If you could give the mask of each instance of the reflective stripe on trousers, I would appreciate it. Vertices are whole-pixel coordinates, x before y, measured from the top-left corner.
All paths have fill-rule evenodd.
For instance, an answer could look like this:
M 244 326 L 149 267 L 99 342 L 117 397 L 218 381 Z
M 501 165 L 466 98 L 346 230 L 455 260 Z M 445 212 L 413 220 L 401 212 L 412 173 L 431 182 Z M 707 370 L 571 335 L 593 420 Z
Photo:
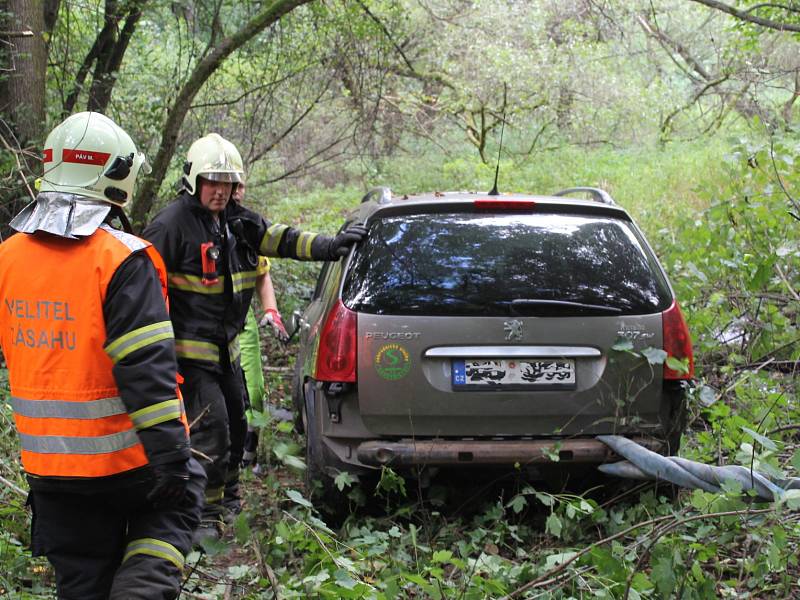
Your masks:
M 175 546 L 165 541 L 152 538 L 134 539 L 126 546 L 123 563 L 136 554 L 144 554 L 164 559 L 171 562 L 181 570 L 184 564 L 184 556 Z
M 217 345 L 213 343 L 196 340 L 182 339 L 175 339 L 176 353 L 178 358 L 201 360 L 216 363 L 220 363 L 219 349 Z

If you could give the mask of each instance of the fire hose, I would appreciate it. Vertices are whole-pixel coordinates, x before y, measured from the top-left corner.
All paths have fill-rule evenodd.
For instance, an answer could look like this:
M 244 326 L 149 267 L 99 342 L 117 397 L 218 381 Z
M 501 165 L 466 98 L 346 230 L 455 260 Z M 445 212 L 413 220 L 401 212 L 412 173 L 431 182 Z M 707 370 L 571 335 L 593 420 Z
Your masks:
M 666 481 L 685 488 L 700 489 L 710 492 L 721 492 L 723 484 L 739 484 L 743 492 L 753 490 L 758 498 L 767 501 L 780 500 L 787 489 L 800 489 L 800 478 L 777 479 L 740 465 L 713 466 L 674 456 L 663 456 L 639 445 L 635 442 L 624 437 L 615 435 L 601 435 L 596 438 L 626 460 L 620 462 L 603 464 L 598 467 L 604 474 L 633 479 Z

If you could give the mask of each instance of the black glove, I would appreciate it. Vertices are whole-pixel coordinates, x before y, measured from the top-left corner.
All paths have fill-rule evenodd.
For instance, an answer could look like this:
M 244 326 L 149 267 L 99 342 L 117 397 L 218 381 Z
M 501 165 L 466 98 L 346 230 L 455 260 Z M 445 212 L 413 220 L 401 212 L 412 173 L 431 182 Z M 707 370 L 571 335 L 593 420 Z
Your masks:
M 337 260 L 342 257 L 346 256 L 349 252 L 351 246 L 361 241 L 367 234 L 367 229 L 359 224 L 349 225 L 345 230 L 334 237 L 331 241 L 328 250 L 330 260 Z
M 159 507 L 174 506 L 180 504 L 184 498 L 189 480 L 189 468 L 188 461 L 177 462 L 151 466 L 155 479 L 155 485 L 146 498 L 155 506 Z

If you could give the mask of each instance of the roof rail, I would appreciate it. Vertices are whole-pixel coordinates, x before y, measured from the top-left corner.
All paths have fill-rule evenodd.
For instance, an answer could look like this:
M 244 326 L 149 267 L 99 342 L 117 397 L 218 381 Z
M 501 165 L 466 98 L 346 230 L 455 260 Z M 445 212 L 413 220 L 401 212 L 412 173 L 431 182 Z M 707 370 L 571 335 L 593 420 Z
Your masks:
M 382 186 L 376 187 L 367 192 L 362 198 L 361 203 L 372 201 L 374 201 L 378 204 L 388 204 L 392 199 L 392 193 L 389 187 Z
M 591 187 L 573 187 L 556 192 L 553 196 L 566 196 L 575 193 L 587 193 L 592 196 L 592 200 L 602 203 L 614 206 L 618 205 L 611 196 L 605 191 L 599 188 Z

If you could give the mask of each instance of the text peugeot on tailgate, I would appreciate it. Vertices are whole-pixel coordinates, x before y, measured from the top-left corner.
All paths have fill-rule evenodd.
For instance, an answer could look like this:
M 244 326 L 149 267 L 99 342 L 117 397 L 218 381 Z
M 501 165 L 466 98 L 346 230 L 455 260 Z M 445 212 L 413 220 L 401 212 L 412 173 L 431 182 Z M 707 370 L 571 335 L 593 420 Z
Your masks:
M 608 461 L 612 454 L 594 435 L 622 434 L 664 454 L 677 450 L 685 416 L 685 383 L 693 374 L 691 342 L 683 317 L 663 269 L 631 217 L 602 190 L 578 187 L 549 197 L 521 195 L 490 196 L 467 193 L 441 193 L 397 198 L 384 188 L 369 193 L 350 220 L 364 222 L 370 234 L 344 261 L 324 265 L 309 307 L 297 318 L 301 339 L 292 397 L 307 439 L 308 478 L 321 480 L 323 496 L 339 494 L 332 480 L 341 470 L 360 475 L 382 467 L 505 465 L 527 467 L 550 463 L 557 454 L 559 468 Z M 561 197 L 576 190 L 592 194 L 593 201 Z

